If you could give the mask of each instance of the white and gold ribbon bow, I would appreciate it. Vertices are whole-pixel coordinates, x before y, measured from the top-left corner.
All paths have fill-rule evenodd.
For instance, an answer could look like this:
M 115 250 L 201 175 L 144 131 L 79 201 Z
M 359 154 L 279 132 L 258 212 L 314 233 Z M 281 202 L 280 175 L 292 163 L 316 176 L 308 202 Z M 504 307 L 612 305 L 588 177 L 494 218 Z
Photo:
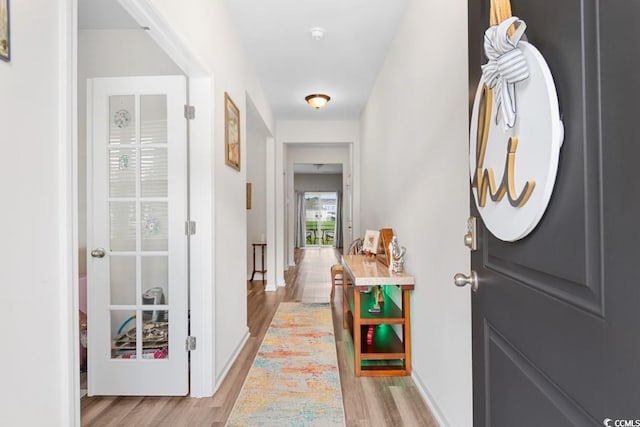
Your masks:
M 529 77 L 529 72 L 525 57 L 517 45 L 526 30 L 525 22 L 516 17 L 510 17 L 499 24 L 488 28 L 484 36 L 484 47 L 488 62 L 482 66 L 483 77 L 486 85 L 494 91 L 494 98 L 497 102 L 496 124 L 498 120 L 498 115 L 501 110 L 505 128 L 512 128 L 515 124 L 517 113 L 515 93 L 515 83 L 525 80 Z M 515 32 L 509 38 L 508 31 L 512 24 L 517 24 Z

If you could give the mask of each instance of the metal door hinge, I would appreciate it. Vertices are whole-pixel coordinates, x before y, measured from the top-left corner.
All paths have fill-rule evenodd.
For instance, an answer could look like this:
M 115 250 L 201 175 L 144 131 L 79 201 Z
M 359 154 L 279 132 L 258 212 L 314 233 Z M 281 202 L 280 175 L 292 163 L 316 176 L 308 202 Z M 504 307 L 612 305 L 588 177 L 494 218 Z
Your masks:
M 186 105 L 184 107 L 184 115 L 186 119 L 191 120 L 195 119 L 195 108 L 194 106 Z
M 185 235 L 189 236 L 197 234 L 196 233 L 196 222 L 194 221 L 186 221 L 185 224 Z
M 186 351 L 195 351 L 196 349 L 196 337 L 192 336 L 188 336 L 186 339 Z

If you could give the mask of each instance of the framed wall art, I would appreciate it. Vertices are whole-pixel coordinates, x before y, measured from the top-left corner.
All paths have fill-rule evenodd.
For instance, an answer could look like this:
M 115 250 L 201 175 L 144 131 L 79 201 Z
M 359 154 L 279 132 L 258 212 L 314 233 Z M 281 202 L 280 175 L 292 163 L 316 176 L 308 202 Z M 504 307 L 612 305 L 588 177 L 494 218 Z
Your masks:
M 241 138 L 240 131 L 240 114 L 237 107 L 225 91 L 225 163 L 229 166 L 239 171 L 240 171 Z
M 247 182 L 246 185 L 246 208 L 247 210 L 251 210 L 252 208 L 252 184 L 249 182 Z
M 10 61 L 10 25 L 9 4 L 9 0 L 0 0 L 0 60 L 6 61 L 6 62 Z

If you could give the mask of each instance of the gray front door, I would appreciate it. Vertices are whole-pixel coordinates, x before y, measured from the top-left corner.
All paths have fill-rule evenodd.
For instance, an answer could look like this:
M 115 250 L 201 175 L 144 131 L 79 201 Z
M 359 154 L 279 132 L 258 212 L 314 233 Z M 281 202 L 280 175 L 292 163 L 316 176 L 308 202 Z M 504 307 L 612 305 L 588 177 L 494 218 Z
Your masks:
M 527 21 L 527 39 L 543 52 L 556 82 L 565 132 L 555 189 L 547 211 L 531 235 L 511 244 L 492 237 L 480 220 L 478 250 L 472 253 L 472 269 L 478 273 L 479 291 L 472 294 L 473 338 L 474 426 L 640 426 L 640 378 L 640 285 L 633 269 L 640 264 L 640 228 L 635 224 L 640 218 L 640 70 L 640 52 L 637 28 L 640 17 L 640 2 L 624 0 L 592 1 L 512 0 L 513 14 Z M 480 79 L 480 65 L 485 62 L 482 47 L 483 34 L 489 23 L 490 0 L 469 0 L 469 86 L 473 91 Z M 472 196 L 471 212 L 478 216 Z

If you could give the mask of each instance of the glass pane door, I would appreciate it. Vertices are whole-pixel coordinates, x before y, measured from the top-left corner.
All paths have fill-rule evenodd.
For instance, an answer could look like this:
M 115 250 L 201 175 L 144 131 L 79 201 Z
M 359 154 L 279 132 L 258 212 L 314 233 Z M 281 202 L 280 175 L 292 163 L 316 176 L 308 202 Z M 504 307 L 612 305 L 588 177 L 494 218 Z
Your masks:
M 185 345 L 187 330 L 187 240 L 183 230 L 186 217 L 186 124 L 183 114 L 186 92 L 185 77 L 158 77 L 95 79 L 91 81 L 90 100 L 92 108 L 90 148 L 92 162 L 89 174 L 91 182 L 89 197 L 91 201 L 88 240 L 89 247 L 103 249 L 104 256 L 88 259 L 89 332 L 89 395 L 185 395 L 188 390 L 188 361 Z
M 337 207 L 337 194 L 334 192 L 305 192 L 304 200 L 306 213 L 306 246 L 332 246 L 335 238 L 335 230 Z
M 156 360 L 170 357 L 168 344 L 169 340 L 168 322 L 170 317 L 168 287 L 168 226 L 167 103 L 166 95 L 115 95 L 109 97 L 109 166 L 110 270 L 110 290 L 111 358 Z M 148 305 L 154 306 L 152 310 L 147 309 Z

